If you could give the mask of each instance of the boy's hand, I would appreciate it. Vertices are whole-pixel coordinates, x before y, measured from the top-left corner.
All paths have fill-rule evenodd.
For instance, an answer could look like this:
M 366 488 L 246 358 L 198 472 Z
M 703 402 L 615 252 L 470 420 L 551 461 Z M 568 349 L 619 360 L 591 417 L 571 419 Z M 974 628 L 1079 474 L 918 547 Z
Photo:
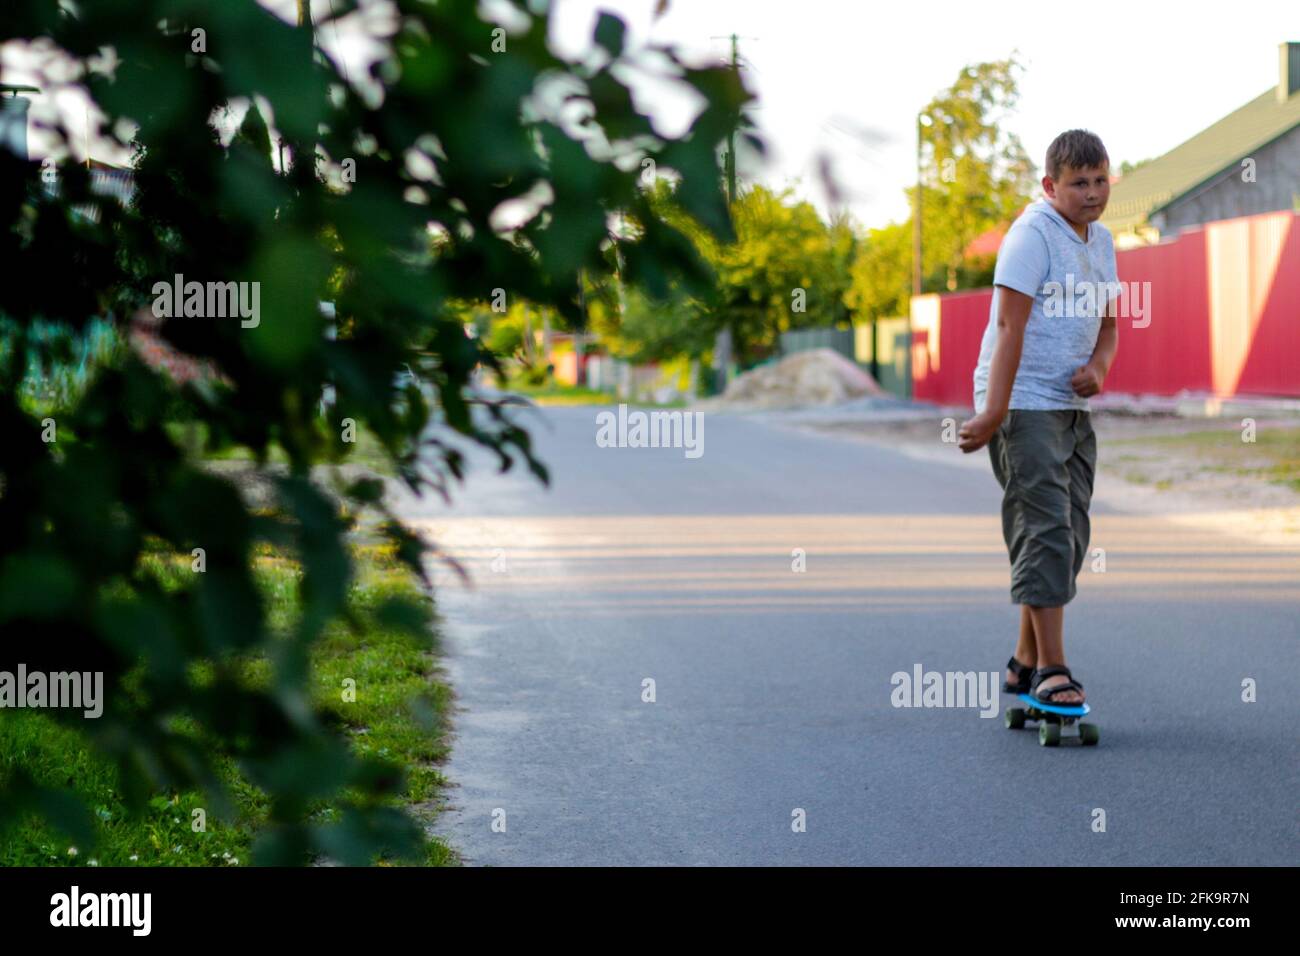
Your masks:
M 1104 379 L 1104 376 L 1094 364 L 1090 362 L 1076 370 L 1071 379 L 1071 385 L 1075 393 L 1082 397 L 1087 397 L 1098 394 L 1101 390 Z
M 961 425 L 959 429 L 959 448 L 965 453 L 970 453 L 983 447 L 989 442 L 1001 423 L 1001 417 L 992 415 L 987 410 L 976 415 Z

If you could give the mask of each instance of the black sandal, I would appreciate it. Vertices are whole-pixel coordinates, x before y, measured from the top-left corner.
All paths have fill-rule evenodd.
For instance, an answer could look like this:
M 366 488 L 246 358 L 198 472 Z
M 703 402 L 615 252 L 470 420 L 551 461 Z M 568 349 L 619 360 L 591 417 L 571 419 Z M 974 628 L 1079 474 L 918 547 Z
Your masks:
M 1074 680 L 1068 667 L 1062 665 L 1053 665 L 1034 672 L 1029 691 L 1030 696 L 1042 703 L 1057 706 L 1080 706 L 1084 702 L 1057 703 L 1054 699 L 1054 695 L 1058 693 L 1072 690 L 1082 694 L 1084 689 L 1082 684 Z M 1061 674 L 1068 678 L 1068 682 L 1046 689 L 1045 697 L 1038 694 L 1037 689 L 1045 679 Z
M 1006 666 L 1017 676 L 1017 681 L 1014 685 L 1004 680 L 1003 692 L 1013 694 L 1028 693 L 1031 686 L 1031 681 L 1034 671 L 1034 667 L 1021 664 L 1013 655 Z

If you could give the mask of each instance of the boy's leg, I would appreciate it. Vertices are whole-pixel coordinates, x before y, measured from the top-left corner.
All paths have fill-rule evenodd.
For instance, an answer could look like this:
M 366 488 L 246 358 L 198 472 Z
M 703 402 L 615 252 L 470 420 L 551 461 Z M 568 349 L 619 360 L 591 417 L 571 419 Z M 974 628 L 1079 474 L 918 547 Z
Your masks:
M 1090 526 L 1089 509 L 1094 483 L 1096 456 L 1096 441 L 1088 412 L 1073 413 L 1071 427 L 1074 449 L 1067 463 L 1071 511 L 1070 522 L 1074 545 L 1073 577 L 1077 577 L 1086 558 L 1090 541 Z M 1063 607 L 1032 608 L 1038 642 L 1038 668 L 1066 664 L 1063 645 Z M 1081 703 L 1086 696 L 1076 691 L 1067 691 L 1055 696 L 1054 700 L 1062 704 Z M 1040 691 L 1069 682 L 1063 674 L 1042 681 Z
M 1075 445 L 1072 429 L 1072 410 L 1019 410 L 1003 437 L 1003 454 L 1009 479 L 1004 492 L 1003 527 L 1012 566 L 1012 602 L 1036 608 L 1065 606 L 1074 596 L 1074 566 L 1080 552 L 1072 528 L 1072 509 L 1069 464 Z
M 1026 605 L 1021 605 L 1019 639 L 1016 647 L 1015 656 L 1021 663 L 1032 667 L 1036 665 L 1038 657 L 1036 634 L 1030 607 Z
M 1030 606 L 1021 604 L 1020 609 L 1020 625 L 1019 636 L 1014 655 L 1015 659 L 1025 666 L 1033 667 L 1037 666 L 1038 654 L 1035 633 Z M 1009 684 L 1017 684 L 1018 677 L 1008 668 L 1006 680 Z
M 1075 412 L 1075 421 L 1073 425 L 1074 450 L 1067 464 L 1070 487 L 1071 513 L 1071 527 L 1075 542 L 1074 576 L 1078 576 L 1086 558 L 1090 542 L 1090 521 L 1089 510 L 1094 484 L 1096 461 L 1096 437 L 1091 425 L 1090 412 Z
M 1012 478 L 1006 496 L 1012 518 L 1007 524 L 1013 540 L 1008 540 L 1013 567 L 1013 597 L 1028 608 L 1035 639 L 1036 667 L 1041 668 L 1065 664 L 1063 644 L 1063 608 L 1075 596 L 1075 579 L 1082 565 L 1089 538 L 1087 508 L 1092 486 L 1091 450 L 1079 447 L 1092 432 L 1077 412 L 1064 410 L 1021 413 L 1005 440 L 1005 461 Z M 1052 698 L 1062 704 L 1080 703 L 1085 697 L 1073 689 Z M 1065 675 L 1045 679 L 1038 689 L 1043 692 L 1070 681 Z
M 1044 668 L 1055 665 L 1065 665 L 1063 642 L 1063 606 L 1051 607 L 1030 607 L 1037 639 L 1038 668 Z M 1052 698 L 1054 703 L 1065 704 L 1078 704 L 1085 698 L 1079 692 L 1072 690 L 1062 692 Z M 1042 681 L 1038 689 L 1039 693 L 1068 682 L 1066 675 L 1056 675 Z
M 1010 476 L 1007 469 L 1006 449 L 1003 438 L 1008 422 L 1017 413 L 1012 409 L 1003 424 L 993 436 L 988 446 L 994 475 L 999 484 L 1004 490 L 1002 517 L 1004 539 L 1009 550 L 1016 549 L 1016 514 L 1014 498 L 1006 493 Z M 1038 659 L 1036 639 L 1030 609 L 1026 604 L 1020 604 L 1020 626 L 1018 640 L 1014 654 L 1015 659 L 1025 666 L 1035 667 Z M 1017 683 L 1017 675 L 1008 668 L 1006 682 L 1013 685 Z

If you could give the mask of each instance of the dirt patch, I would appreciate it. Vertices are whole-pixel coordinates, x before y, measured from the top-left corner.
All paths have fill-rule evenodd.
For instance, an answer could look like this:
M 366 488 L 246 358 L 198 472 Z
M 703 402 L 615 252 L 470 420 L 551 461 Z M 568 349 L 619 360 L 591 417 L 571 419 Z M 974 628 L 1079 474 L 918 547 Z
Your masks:
M 758 367 L 735 377 L 721 396 L 700 401 L 693 407 L 701 411 L 731 411 L 797 408 L 812 406 L 833 405 L 864 396 L 879 396 L 885 394 L 869 373 L 832 349 L 824 348 L 798 352 L 772 364 Z

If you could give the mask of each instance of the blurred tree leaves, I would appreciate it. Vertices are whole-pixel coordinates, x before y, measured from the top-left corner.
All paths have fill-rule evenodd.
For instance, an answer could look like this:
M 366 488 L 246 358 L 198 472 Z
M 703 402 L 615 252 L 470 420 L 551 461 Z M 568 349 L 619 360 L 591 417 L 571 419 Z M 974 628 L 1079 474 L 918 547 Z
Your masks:
M 451 436 L 493 449 L 503 470 L 521 461 L 543 481 L 547 473 L 509 407 L 470 392 L 475 366 L 495 367 L 496 358 L 464 330 L 462 302 L 483 302 L 501 289 L 510 305 L 527 300 L 577 321 L 580 277 L 599 284 L 614 270 L 608 221 L 622 212 L 637 218 L 639 235 L 622 245 L 627 278 L 663 289 L 704 275 L 692 242 L 653 211 L 636 178 L 646 157 L 681 179 L 676 202 L 686 216 L 725 239 L 732 229 L 720 191 L 716 149 L 748 97 L 730 70 L 687 67 L 666 47 L 652 50 L 674 79 L 701 94 L 705 106 L 682 138 L 663 137 L 634 107 L 616 67 L 627 55 L 622 22 L 604 13 L 594 29 L 599 62 L 565 63 L 548 49 L 546 17 L 516 3 L 503 52 L 493 48 L 493 23 L 474 0 L 393 0 L 391 22 L 373 39 L 383 52 L 364 75 L 350 72 L 314 44 L 324 31 L 359 30 L 356 0 L 337 0 L 314 34 L 249 0 L 81 0 L 60 14 L 49 0 L 9 0 L 0 39 L 58 50 L 106 117 L 105 137 L 136 125 L 130 205 L 96 192 L 86 168 L 63 158 L 56 194 L 43 187 L 40 166 L 0 150 L 0 256 L 10 277 L 0 287 L 0 669 L 104 671 L 106 708 L 98 721 L 56 710 L 119 766 L 127 798 L 139 809 L 160 789 L 202 788 L 217 812 L 229 806 L 214 767 L 229 756 L 268 794 L 271 824 L 257 844 L 257 863 L 303 863 L 321 855 L 356 864 L 415 852 L 420 834 L 409 818 L 380 802 L 401 787 L 399 768 L 358 758 L 308 701 L 307 647 L 343 609 L 352 571 L 337 503 L 312 482 L 313 464 L 347 459 L 346 418 L 374 433 L 410 488 L 446 494 L 464 470 Z M 39 409 L 21 397 L 40 321 L 76 328 L 105 317 L 126 330 L 152 307 L 154 282 L 186 281 L 259 283 L 260 324 L 243 328 L 239 316 L 164 318 L 155 333 L 180 353 L 209 363 L 215 374 L 180 384 L 127 349 L 100 366 L 73 405 Z M 206 469 L 167 427 L 178 421 L 201 423 L 210 448 L 246 444 L 265 467 L 274 449 L 287 458 L 270 502 L 255 514 L 233 485 Z M 303 616 L 287 639 L 272 633 L 249 569 L 254 552 L 269 545 L 290 548 L 302 565 Z M 63 791 L 36 783 L 21 762 L 0 768 L 0 832 L 35 811 L 86 843 L 85 817 Z M 377 487 L 363 480 L 346 489 L 352 506 L 379 509 L 398 558 L 418 573 L 431 546 L 384 511 Z M 270 683 L 249 685 L 234 663 L 249 654 L 272 662 Z M 420 609 L 397 604 L 381 609 L 382 620 L 407 629 L 421 626 Z M 310 801 L 327 798 L 343 809 L 335 822 L 307 819 Z M 494 217 L 513 205 L 528 212 L 516 226 L 499 228 Z M 113 70 L 85 70 L 106 49 L 118 59 Z M 409 367 L 428 388 L 398 387 L 398 374 Z M 57 441 L 41 440 L 42 415 L 57 419 Z M 566 111 L 578 100 L 587 118 L 575 125 Z M 73 133 L 57 124 L 50 135 L 69 144 Z M 203 571 L 191 565 L 194 548 L 205 552 Z

